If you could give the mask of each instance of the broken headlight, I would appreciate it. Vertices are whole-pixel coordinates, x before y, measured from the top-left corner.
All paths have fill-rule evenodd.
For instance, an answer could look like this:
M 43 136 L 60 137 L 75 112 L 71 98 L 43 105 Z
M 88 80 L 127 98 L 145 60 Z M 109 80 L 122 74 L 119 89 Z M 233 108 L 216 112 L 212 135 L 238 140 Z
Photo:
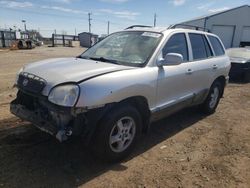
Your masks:
M 49 101 L 55 104 L 63 106 L 71 107 L 75 105 L 78 99 L 80 91 L 78 90 L 80 90 L 78 85 L 70 84 L 66 85 L 63 85 L 57 86 L 50 91 L 48 98 Z

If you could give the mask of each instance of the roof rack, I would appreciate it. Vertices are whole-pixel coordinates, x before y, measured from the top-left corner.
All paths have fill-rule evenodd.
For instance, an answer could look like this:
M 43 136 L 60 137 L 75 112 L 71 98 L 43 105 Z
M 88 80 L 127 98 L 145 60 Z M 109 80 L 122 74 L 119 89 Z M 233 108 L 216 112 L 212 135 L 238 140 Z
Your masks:
M 187 28 L 187 27 L 191 29 L 204 31 L 209 32 L 210 32 L 210 30 L 206 28 L 193 25 L 183 24 L 173 24 L 175 25 L 171 25 L 167 28 L 169 29 L 180 28 Z
M 152 28 L 152 26 L 142 25 L 134 25 L 130 26 L 126 28 L 125 29 L 125 30 L 130 29 L 132 29 L 136 27 L 146 28 L 149 27 L 147 28 Z

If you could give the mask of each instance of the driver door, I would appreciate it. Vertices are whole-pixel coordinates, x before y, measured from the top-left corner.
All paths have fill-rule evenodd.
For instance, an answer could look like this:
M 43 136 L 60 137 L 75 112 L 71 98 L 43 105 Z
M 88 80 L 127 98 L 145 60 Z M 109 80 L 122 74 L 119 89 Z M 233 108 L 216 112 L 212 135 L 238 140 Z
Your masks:
M 182 108 L 182 104 L 186 105 L 190 104 L 193 97 L 193 92 L 190 92 L 189 88 L 191 87 L 192 81 L 192 73 L 188 71 L 192 70 L 188 61 L 189 59 L 189 55 L 187 42 L 185 33 L 176 33 L 171 36 L 165 45 L 162 51 L 162 55 L 164 58 L 166 54 L 171 53 L 180 53 L 183 57 L 183 63 L 176 65 L 168 65 L 159 67 L 158 72 L 158 76 L 157 99 L 157 109 L 160 110 L 167 109 L 170 107 L 174 107 L 177 111 L 177 109 Z

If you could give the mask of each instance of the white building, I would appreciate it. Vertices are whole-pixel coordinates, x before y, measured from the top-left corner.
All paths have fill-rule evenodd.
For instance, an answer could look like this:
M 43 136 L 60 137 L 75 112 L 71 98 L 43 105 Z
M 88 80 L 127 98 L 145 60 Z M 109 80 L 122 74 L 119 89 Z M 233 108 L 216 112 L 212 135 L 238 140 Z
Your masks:
M 244 46 L 250 46 L 250 7 L 249 5 L 246 5 L 216 13 L 191 20 L 180 23 L 180 24 L 184 24 L 193 25 L 200 27 L 203 27 L 207 29 L 211 32 L 218 35 L 220 37 L 226 48 Z

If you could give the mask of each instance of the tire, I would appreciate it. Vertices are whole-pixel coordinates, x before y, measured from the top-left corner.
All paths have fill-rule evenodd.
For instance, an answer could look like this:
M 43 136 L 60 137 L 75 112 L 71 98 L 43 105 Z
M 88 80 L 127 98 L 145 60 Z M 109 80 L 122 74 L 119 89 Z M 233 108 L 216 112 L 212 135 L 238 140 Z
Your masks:
M 220 100 L 222 93 L 222 86 L 220 82 L 217 81 L 213 83 L 209 91 L 208 95 L 206 99 L 201 106 L 201 110 L 206 114 L 213 114 L 215 112 Z
M 95 133 L 92 141 L 93 145 L 91 145 L 91 149 L 95 157 L 103 161 L 108 162 L 116 162 L 121 160 L 128 156 L 131 152 L 135 145 L 140 135 L 142 128 L 141 117 L 138 111 L 133 107 L 128 105 L 124 106 L 121 105 L 107 113 L 107 114 L 101 121 L 98 125 L 97 129 Z

